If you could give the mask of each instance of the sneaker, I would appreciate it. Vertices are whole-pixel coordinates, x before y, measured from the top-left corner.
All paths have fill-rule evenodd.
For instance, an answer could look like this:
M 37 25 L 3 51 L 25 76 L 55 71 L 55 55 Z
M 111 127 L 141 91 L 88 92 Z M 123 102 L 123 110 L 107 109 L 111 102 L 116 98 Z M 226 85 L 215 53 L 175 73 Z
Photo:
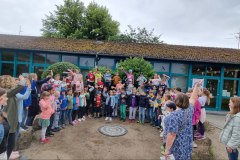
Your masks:
M 112 122 L 112 118 L 110 116 L 109 121 Z
M 83 118 L 80 120 L 85 121 L 85 119 Z
M 141 124 L 141 122 L 139 121 L 136 122 Z
M 193 136 L 196 138 L 201 136 L 201 134 L 199 133 L 197 133 Z
M 50 142 L 48 138 L 47 140 L 46 137 L 43 141 L 41 138 L 40 142 L 43 143 L 49 143 Z
M 81 122 L 83 120 L 79 118 L 78 121 Z
M 74 121 L 71 123 L 74 125 L 78 124 Z
M 130 118 L 128 122 L 131 123 L 132 123 L 132 120 Z
M 78 123 L 78 120 L 76 120 L 72 121 L 76 124 Z
M 23 129 L 25 128 L 20 127 L 20 132 L 26 132 L 28 130 Z
M 84 115 L 83 117 L 84 121 L 86 118 Z
M 25 130 L 28 130 L 30 128 L 26 126 L 21 127 Z
M 194 141 L 193 144 L 193 148 L 197 148 L 198 146 Z
M 57 132 L 57 129 L 55 128 L 50 130 L 53 132 Z
M 20 157 L 19 152 L 12 152 L 9 158 L 10 160 L 14 160 L 19 158 Z
M 62 128 L 65 129 L 66 127 L 67 126 L 63 125 Z
M 164 135 L 164 132 L 161 132 L 160 135 L 161 139 Z
M 106 121 L 110 118 L 106 117 L 105 120 Z
M 202 140 L 206 139 L 206 137 L 202 135 L 196 138 L 198 140 Z

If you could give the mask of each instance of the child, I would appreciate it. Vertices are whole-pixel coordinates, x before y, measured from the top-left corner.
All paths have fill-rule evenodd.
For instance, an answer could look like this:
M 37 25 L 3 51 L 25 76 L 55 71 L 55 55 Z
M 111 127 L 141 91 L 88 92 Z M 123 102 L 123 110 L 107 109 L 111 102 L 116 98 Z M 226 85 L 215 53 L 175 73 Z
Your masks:
M 72 90 L 69 90 L 68 93 L 67 97 L 68 101 L 68 105 L 67 109 L 69 110 L 67 110 L 68 120 L 70 125 L 73 125 L 72 119 L 73 105 L 73 99 Z
M 102 76 L 102 75 L 100 71 L 99 71 L 97 67 L 96 66 L 96 71 L 94 75 L 95 75 L 95 84 L 97 84 L 99 80 L 98 80 L 99 78 L 101 82 Z
M 53 124 L 51 130 L 52 128 L 52 132 L 56 132 L 60 131 L 59 123 L 60 113 L 60 100 L 59 102 L 60 93 L 59 91 L 55 91 L 55 99 L 56 99 L 55 103 L 56 107 L 54 115 L 54 119 Z
M 119 85 L 119 81 L 121 81 L 121 79 L 118 72 L 117 72 L 115 76 L 112 78 L 113 84 L 115 87 L 118 83 Z
M 150 90 L 149 93 L 150 98 L 149 99 L 149 105 L 150 103 L 149 112 L 149 117 L 151 122 L 150 125 L 154 126 L 154 122 L 155 114 L 154 116 L 155 111 L 154 113 L 155 109 L 155 102 L 156 104 L 155 100 L 156 98 L 154 94 L 153 95 L 153 90 Z
M 57 109 L 56 99 L 55 94 L 55 89 L 50 85 L 51 86 L 47 87 L 49 89 L 44 91 L 49 91 L 50 95 L 50 99 L 51 105 L 53 112 L 53 113 L 50 118 L 50 124 L 47 129 L 46 134 L 47 137 L 51 137 L 54 136 L 54 133 L 51 132 L 51 130 L 54 120 L 54 114 Z
M 98 88 L 102 93 L 104 85 L 104 84 L 101 80 L 101 78 L 98 78 L 97 83 Z M 107 86 L 106 85 L 106 87 L 107 87 Z
M 94 108 L 94 118 L 98 117 L 99 119 L 100 117 L 101 103 L 101 91 L 98 91 L 96 95 L 96 103 L 94 104 L 96 104 Z
M 120 112 L 120 120 L 123 120 L 124 123 L 126 120 L 126 104 L 127 96 L 124 89 L 121 89 L 121 95 L 120 93 L 119 98 Z
M 144 124 L 145 120 L 145 111 L 147 104 L 147 100 L 148 100 L 146 96 L 146 93 L 143 91 L 142 91 L 140 96 L 139 99 L 139 119 L 138 123 L 143 124 Z
M 138 86 L 142 86 L 141 85 L 146 83 L 147 81 L 147 80 L 144 76 L 142 72 L 141 72 L 139 77 L 137 78 L 138 84 Z
M 79 105 L 80 103 L 79 108 L 78 120 L 79 122 L 84 121 L 86 120 L 85 115 L 86 103 L 86 99 L 84 91 L 81 91 L 80 95 L 79 96 L 79 101 L 80 102 Z
M 116 89 L 118 90 L 122 90 L 120 89 L 124 88 L 125 84 L 122 84 L 122 80 L 119 80 L 117 86 L 116 84 Z
M 84 84 L 81 77 L 79 77 L 75 84 L 76 87 L 75 92 L 78 92 L 79 93 L 83 91 L 84 89 Z
M 112 113 L 114 117 L 117 116 L 118 107 L 119 95 L 116 91 L 117 90 L 113 90 L 113 94 L 115 97 L 115 105 L 113 109 L 113 113 Z
M 134 87 L 133 92 L 128 98 L 129 113 L 129 123 L 131 123 L 135 121 L 136 112 L 138 104 L 137 96 L 136 94 L 136 90 Z
M 77 124 L 78 120 L 77 122 L 76 116 L 78 115 L 79 109 L 79 104 L 80 106 L 79 101 L 79 94 L 76 92 L 74 92 L 73 103 L 73 109 L 72 120 L 74 125 Z
M 122 71 L 125 73 L 127 78 L 126 79 L 126 83 L 128 86 L 130 79 L 132 82 L 133 85 L 134 83 L 134 75 L 132 70 L 130 69 L 128 73 L 125 71 L 123 67 L 121 67 Z
M 176 106 L 175 103 L 171 102 L 170 102 L 166 104 L 166 112 L 164 117 L 163 115 L 163 120 L 162 124 L 163 128 L 163 131 L 160 135 L 161 138 L 163 133 L 164 140 L 163 141 L 163 146 L 161 148 L 162 152 L 161 150 L 161 153 L 164 154 L 166 143 L 167 132 L 166 132 L 165 128 L 164 121 L 167 116 L 170 116 L 170 113 L 176 110 Z
M 88 77 L 88 85 L 94 86 L 94 82 L 95 76 L 93 72 L 91 71 L 93 70 L 89 70 Z
M 84 92 L 86 99 L 86 106 L 85 115 L 88 116 L 89 115 L 90 103 L 90 94 L 88 90 L 88 87 L 86 87 L 84 88 Z
M 39 105 L 41 109 L 41 111 L 40 118 L 38 123 L 40 124 L 38 125 L 42 127 L 41 132 L 41 138 L 40 142 L 43 143 L 48 143 L 49 141 L 50 140 L 45 137 L 47 128 L 50 124 L 50 118 L 53 113 L 53 112 L 50 100 L 50 93 L 46 91 L 44 91 L 41 96 L 41 101 L 40 99 Z
M 113 109 L 115 106 L 115 96 L 113 95 L 113 91 L 110 90 L 109 93 L 109 95 L 106 100 L 106 116 L 105 120 L 107 121 L 108 119 L 111 123 L 112 119 L 112 115 Z
M 151 79 L 153 87 L 154 86 L 159 87 L 161 80 L 160 76 L 158 74 L 154 74 L 154 75 L 153 79 Z
M 109 95 L 108 94 L 108 89 L 105 85 L 102 93 L 102 115 L 104 116 L 106 112 L 106 100 Z
M 198 99 L 201 105 L 201 109 L 200 120 L 198 123 L 198 132 L 195 137 L 198 139 L 196 140 L 200 140 L 205 139 L 204 134 L 205 130 L 204 123 L 206 119 L 206 115 L 205 106 L 207 103 L 209 106 L 210 102 L 210 92 L 205 88 L 200 91 L 201 97 L 198 98 L 200 99 Z
M 55 76 L 54 85 L 56 88 L 56 90 L 60 92 L 61 90 L 61 85 L 62 81 L 60 79 L 60 74 L 56 74 Z
M 108 69 L 104 75 L 103 78 L 104 76 L 104 85 L 108 87 L 109 88 L 110 88 L 112 76 L 109 69 Z
M 60 116 L 61 124 L 63 129 L 65 128 L 66 124 L 66 112 L 68 104 L 67 102 L 68 100 L 66 94 L 66 90 L 62 90 L 61 93 L 60 98 L 59 96 L 60 106 L 60 113 L 61 111 Z
M 66 91 L 67 89 L 67 84 L 68 86 L 67 79 L 68 78 L 64 77 L 63 78 L 61 85 L 61 90 L 65 89 Z
M 131 79 L 130 78 L 129 83 L 126 89 L 126 93 L 127 95 L 131 95 L 132 93 L 132 89 L 133 91 L 134 86 Z

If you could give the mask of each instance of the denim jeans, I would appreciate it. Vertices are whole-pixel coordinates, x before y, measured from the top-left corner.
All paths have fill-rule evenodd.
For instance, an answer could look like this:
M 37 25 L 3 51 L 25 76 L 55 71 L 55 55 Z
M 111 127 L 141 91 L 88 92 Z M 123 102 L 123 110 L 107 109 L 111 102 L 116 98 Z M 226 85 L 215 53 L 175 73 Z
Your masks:
M 152 124 L 152 120 L 154 116 L 153 109 L 153 107 L 150 107 L 149 110 L 149 119 Z
M 72 109 L 68 109 L 67 112 L 69 124 L 72 124 L 72 112 L 73 110 Z
M 229 153 L 227 150 L 229 160 L 238 160 L 238 154 L 239 154 L 237 149 L 234 149 L 232 153 Z
M 135 120 L 137 107 L 129 107 L 129 120 Z
M 23 108 L 23 114 L 22 121 L 20 126 L 22 127 L 26 126 L 27 117 L 28 113 L 28 110 L 25 108 Z
M 144 123 L 145 121 L 145 108 L 143 107 L 139 107 L 139 122 Z
M 61 110 L 60 113 L 60 118 L 61 116 L 60 120 L 62 121 L 60 121 L 62 125 L 66 125 L 66 110 Z

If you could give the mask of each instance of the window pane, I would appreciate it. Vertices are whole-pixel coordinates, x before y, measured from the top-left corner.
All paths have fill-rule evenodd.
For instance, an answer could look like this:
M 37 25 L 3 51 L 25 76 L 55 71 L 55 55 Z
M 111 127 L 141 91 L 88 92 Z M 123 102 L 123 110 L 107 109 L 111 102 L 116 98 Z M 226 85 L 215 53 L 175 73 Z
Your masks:
M 34 68 L 34 73 L 36 73 L 39 78 L 40 79 L 42 78 L 40 78 L 42 74 L 44 71 L 44 67 L 36 66 Z
M 224 70 L 224 75 L 225 77 L 240 78 L 240 69 L 236 68 L 229 67 L 225 67 Z
M 221 104 L 222 110 L 230 111 L 229 110 L 229 102 L 230 98 L 223 98 L 222 101 L 222 106 Z
M 170 67 L 169 63 L 154 63 L 154 70 L 157 72 L 169 72 L 169 65 Z
M 14 57 L 15 53 L 14 52 L 10 52 L 4 51 L 2 53 L 2 61 L 14 61 Z
M 29 65 L 27 64 L 18 64 L 17 67 L 17 76 L 18 76 L 23 73 L 29 73 Z
M 200 75 L 204 76 L 205 74 L 205 65 L 193 65 L 192 68 L 192 74 L 195 75 Z
M 47 64 L 53 64 L 57 62 L 59 62 L 59 55 L 55 54 L 47 54 L 46 60 L 47 62 Z
M 184 74 L 188 74 L 188 64 L 174 63 L 172 63 L 172 73 Z
M 34 54 L 33 55 L 33 63 L 45 64 L 45 58 L 46 54 L 38 53 Z
M 30 60 L 30 53 L 20 53 L 22 52 L 18 53 L 18 61 L 25 62 L 29 62 Z
M 98 66 L 104 66 L 108 68 L 113 68 L 114 66 L 114 59 L 101 58 L 98 62 Z
M 173 76 L 171 80 L 171 88 L 181 88 L 182 92 L 186 92 L 187 91 L 187 87 L 188 79 L 187 77 Z
M 9 75 L 13 76 L 14 70 L 14 64 L 4 63 L 2 63 L 2 75 Z
M 239 81 L 237 80 L 224 80 L 224 83 L 222 92 L 222 96 L 229 97 L 237 96 L 238 95 L 238 91 Z
M 77 65 L 78 59 L 78 57 L 76 56 L 69 56 L 63 55 L 62 57 L 62 61 L 65 62 L 69 62 L 74 64 Z
M 90 58 L 80 57 L 80 66 L 93 67 L 94 67 L 95 59 L 94 58 Z
M 221 67 L 215 66 L 208 66 L 207 69 L 207 76 L 220 76 L 221 74 Z

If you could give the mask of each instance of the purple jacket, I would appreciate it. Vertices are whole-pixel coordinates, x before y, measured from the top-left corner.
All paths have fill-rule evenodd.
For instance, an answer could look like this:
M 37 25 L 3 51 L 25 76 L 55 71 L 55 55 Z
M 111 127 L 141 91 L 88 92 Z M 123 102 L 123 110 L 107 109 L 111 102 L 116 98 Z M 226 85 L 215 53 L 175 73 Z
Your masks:
M 195 103 L 194 108 L 194 112 L 192 120 L 192 124 L 195 125 L 196 125 L 196 121 L 199 120 L 200 120 L 201 109 L 201 105 L 198 99 Z

